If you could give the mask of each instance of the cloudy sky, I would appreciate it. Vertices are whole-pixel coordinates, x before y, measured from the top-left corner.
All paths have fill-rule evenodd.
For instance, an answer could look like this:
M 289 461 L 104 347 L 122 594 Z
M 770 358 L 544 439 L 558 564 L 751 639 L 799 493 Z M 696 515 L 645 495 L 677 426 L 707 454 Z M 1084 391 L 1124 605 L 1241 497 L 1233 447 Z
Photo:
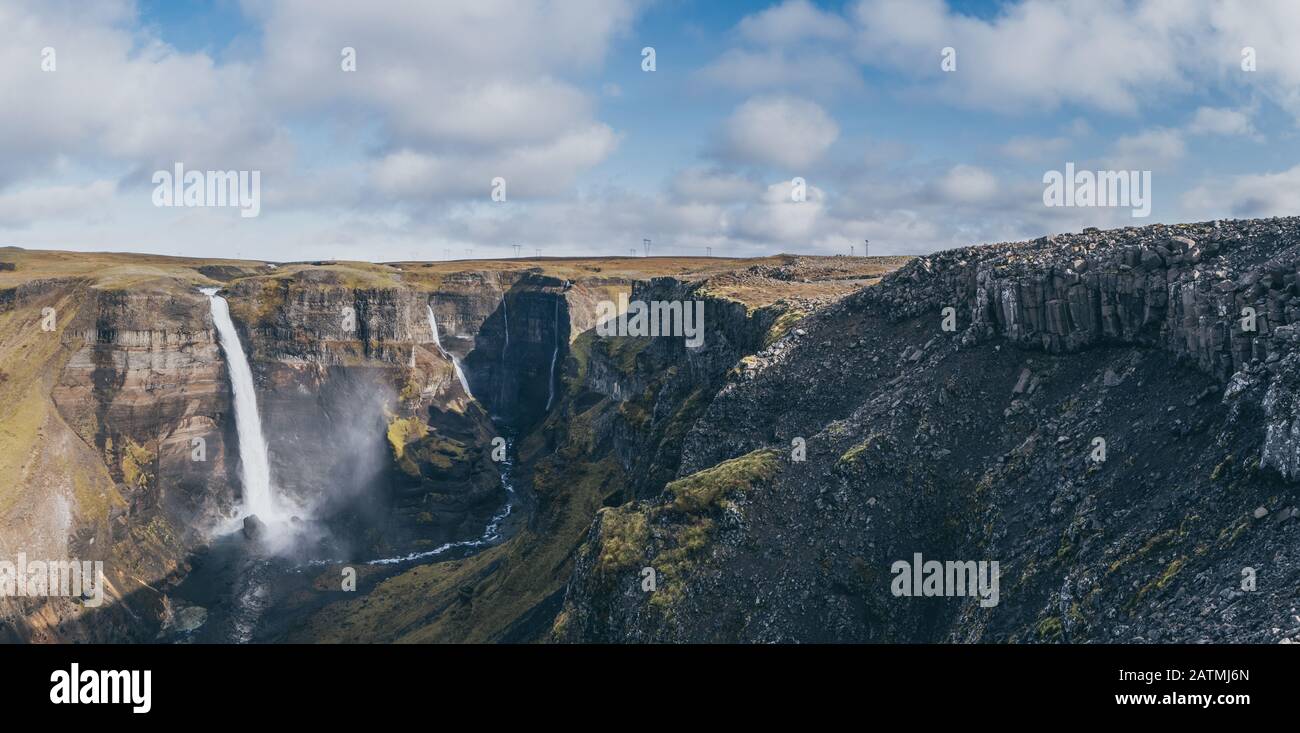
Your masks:
M 528 255 L 623 255 L 650 237 L 654 254 L 842 253 L 869 237 L 872 254 L 922 253 L 971 243 L 1028 238 L 1059 231 L 1224 217 L 1300 214 L 1300 5 L 1292 0 L 985 1 L 897 0 L 726 2 L 719 0 L 195 0 L 0 0 L 0 245 L 289 260 L 332 258 L 383 260 L 509 256 L 517 243 Z M 1128 209 L 1045 207 L 1043 175 L 1068 163 L 1094 170 L 1151 170 L 1154 201 L 1149 219 L 1133 219 Z M 231 208 L 154 207 L 152 175 L 179 162 L 191 170 L 260 170 L 261 214 L 247 219 Z M 791 201 L 792 178 L 807 181 L 807 200 Z M 506 201 L 492 201 L 492 179 L 505 179 Z M 943 48 L 955 50 L 956 69 L 942 70 Z M 356 71 L 343 70 L 344 48 L 355 49 Z M 1255 71 L 1242 70 L 1245 47 L 1253 49 Z M 655 70 L 643 70 L 645 47 L 654 48 Z

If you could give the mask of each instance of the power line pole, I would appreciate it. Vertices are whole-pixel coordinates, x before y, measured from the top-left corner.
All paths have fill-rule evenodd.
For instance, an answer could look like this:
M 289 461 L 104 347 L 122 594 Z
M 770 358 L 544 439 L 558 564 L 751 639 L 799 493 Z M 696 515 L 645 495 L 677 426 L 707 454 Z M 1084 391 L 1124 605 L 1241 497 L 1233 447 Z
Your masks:
M 643 238 L 643 242 L 644 256 L 648 257 L 648 253 L 651 241 L 649 238 Z
M 706 256 L 708 257 L 712 257 L 712 247 L 710 246 L 706 246 Z
M 869 239 L 864 239 L 864 257 L 869 256 Z
M 535 248 L 535 257 L 540 258 L 541 256 L 541 252 L 540 248 Z
M 516 258 L 520 257 L 521 245 L 517 244 L 512 245 L 514 252 L 514 257 Z

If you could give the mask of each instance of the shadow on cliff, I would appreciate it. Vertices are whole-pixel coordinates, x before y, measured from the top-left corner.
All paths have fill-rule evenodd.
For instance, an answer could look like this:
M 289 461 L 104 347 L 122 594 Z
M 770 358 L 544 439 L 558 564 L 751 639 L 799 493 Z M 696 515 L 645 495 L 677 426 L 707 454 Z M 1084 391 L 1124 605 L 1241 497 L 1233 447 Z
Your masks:
M 495 418 L 523 434 L 544 418 L 548 409 L 558 403 L 562 382 L 559 372 L 569 351 L 571 323 L 570 310 L 565 294 L 569 287 L 568 282 L 552 277 L 530 274 L 515 283 L 503 296 L 502 301 L 483 323 L 475 337 L 473 347 L 464 360 L 475 395 Z

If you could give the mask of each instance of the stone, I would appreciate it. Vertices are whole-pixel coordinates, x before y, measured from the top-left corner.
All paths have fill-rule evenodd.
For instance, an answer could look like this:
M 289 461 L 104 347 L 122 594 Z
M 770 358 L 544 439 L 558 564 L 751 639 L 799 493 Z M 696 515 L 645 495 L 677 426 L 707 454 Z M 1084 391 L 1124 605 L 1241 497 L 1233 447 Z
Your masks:
M 1112 369 L 1108 369 L 1104 372 L 1103 379 L 1103 383 L 1105 387 L 1109 388 L 1117 386 L 1122 382 L 1122 378 Z
M 265 533 L 265 524 L 255 515 L 250 515 L 243 520 L 242 531 L 243 536 L 249 540 L 255 540 Z
M 1013 394 L 1022 394 L 1026 389 L 1029 383 L 1032 373 L 1028 368 L 1024 368 L 1021 373 L 1016 384 L 1013 389 Z

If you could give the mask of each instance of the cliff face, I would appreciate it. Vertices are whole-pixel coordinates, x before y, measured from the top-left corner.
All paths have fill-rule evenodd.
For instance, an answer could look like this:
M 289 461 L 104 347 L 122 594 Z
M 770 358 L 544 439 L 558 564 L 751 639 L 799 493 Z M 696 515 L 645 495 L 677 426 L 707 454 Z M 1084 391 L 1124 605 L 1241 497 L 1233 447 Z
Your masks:
M 186 570 L 186 551 L 198 539 L 190 529 L 231 506 L 236 494 L 229 480 L 231 462 L 224 417 L 227 407 L 224 369 L 206 319 L 206 299 L 171 282 L 127 291 L 94 288 L 87 279 L 58 279 L 35 282 L 7 290 L 0 300 L 0 386 L 4 428 L 2 458 L 9 481 L 0 513 L 0 549 L 9 559 L 21 552 L 35 560 L 76 558 L 104 562 L 107 589 L 104 609 L 94 624 L 82 623 L 89 614 L 78 599 L 0 598 L 3 627 L 12 638 L 39 641 L 138 638 L 139 618 L 155 611 L 146 587 Z
M 578 556 L 554 637 L 574 641 L 1278 641 L 1300 637 L 1292 612 L 1300 567 L 1294 558 L 1295 520 L 1293 301 L 1300 255 L 1300 220 L 1281 219 L 1087 232 L 1031 242 L 954 250 L 915 260 L 879 284 L 818 313 L 737 368 L 684 440 L 678 476 L 659 496 L 602 512 Z M 1000 563 L 998 598 L 962 596 L 911 597 L 894 593 L 894 562 L 912 562 L 918 552 L 924 560 Z M 642 569 L 655 569 L 659 587 L 647 591 Z
M 595 518 L 636 497 L 656 495 L 678 471 L 683 439 L 710 404 L 732 367 L 790 328 L 799 316 L 855 289 L 837 280 L 861 274 L 852 266 L 819 268 L 806 261 L 774 267 L 738 268 L 703 278 L 649 278 L 631 283 L 630 300 L 699 300 L 704 303 L 704 344 L 690 349 L 682 337 L 599 336 L 594 330 L 595 299 L 579 300 L 596 285 L 577 282 L 564 293 L 570 314 L 592 313 L 592 318 L 570 315 L 574 338 L 556 373 L 561 388 L 544 420 L 517 439 L 518 485 L 528 491 L 533 505 L 528 523 L 511 540 L 463 560 L 417 567 L 384 581 L 363 599 L 340 601 L 327 607 L 287 636 L 288 641 L 534 641 L 548 638 L 554 626 L 573 572 L 575 557 Z M 769 293 L 781 289 L 783 278 L 803 281 L 796 290 L 816 291 L 815 297 L 776 299 Z M 516 321 L 511 299 L 511 324 Z
M 452 638 L 537 638 L 551 628 L 572 552 L 601 503 L 617 503 L 675 473 L 681 439 L 727 368 L 766 337 L 763 330 L 788 306 L 749 309 L 732 296 L 702 292 L 703 281 L 744 289 L 726 260 L 679 263 L 630 260 L 622 272 L 604 262 L 369 265 L 330 263 L 284 266 L 111 255 L 33 254 L 7 248 L 0 286 L 0 470 L 19 478 L 0 493 L 0 553 L 104 561 L 108 584 L 107 606 L 92 612 L 75 599 L 3 599 L 4 638 L 44 641 L 154 639 L 162 624 L 196 619 L 177 587 L 194 577 L 213 527 L 238 508 L 244 490 L 225 356 L 200 287 L 221 288 L 251 364 L 275 488 L 344 541 L 317 552 L 362 558 L 418 552 L 479 536 L 504 503 L 501 466 L 489 458 L 499 426 L 515 439 L 512 452 L 526 526 L 516 539 L 463 560 L 412 569 L 447 577 L 454 599 L 479 581 L 505 603 L 475 610 L 472 621 L 443 609 L 421 632 Z M 635 287 L 639 298 L 708 297 L 709 345 L 696 352 L 671 343 L 592 342 L 598 303 Z M 659 273 L 695 267 L 708 271 L 696 278 L 654 280 Z M 462 361 L 468 392 L 456 375 L 451 356 Z M 442 345 L 437 344 L 428 318 L 431 309 Z M 427 599 L 404 599 L 430 613 Z

